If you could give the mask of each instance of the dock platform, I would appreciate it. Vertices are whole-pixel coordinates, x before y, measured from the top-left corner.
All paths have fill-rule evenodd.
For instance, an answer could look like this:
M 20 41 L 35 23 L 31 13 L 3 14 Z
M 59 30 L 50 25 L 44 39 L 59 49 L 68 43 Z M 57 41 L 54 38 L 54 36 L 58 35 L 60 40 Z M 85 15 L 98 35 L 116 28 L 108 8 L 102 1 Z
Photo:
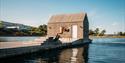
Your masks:
M 55 44 L 45 44 L 44 46 L 43 41 L 38 41 L 34 42 L 36 41 L 32 42 L 0 42 L 0 58 L 4 58 L 14 56 L 20 55 L 24 54 L 29 53 L 37 52 L 41 50 L 45 50 L 57 48 L 63 49 L 64 48 L 70 48 L 79 46 L 83 46 L 88 44 L 92 42 L 82 42 L 81 40 L 77 40 L 79 41 L 69 42 L 70 43 L 65 42 L 61 44 L 56 45 L 58 44 L 54 45 Z

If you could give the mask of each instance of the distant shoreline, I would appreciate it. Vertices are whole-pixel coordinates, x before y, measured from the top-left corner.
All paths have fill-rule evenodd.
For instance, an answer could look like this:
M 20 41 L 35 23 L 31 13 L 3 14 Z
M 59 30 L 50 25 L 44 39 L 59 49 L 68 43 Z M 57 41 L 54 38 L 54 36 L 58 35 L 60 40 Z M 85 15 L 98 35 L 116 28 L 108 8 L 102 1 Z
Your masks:
M 89 38 L 125 38 L 125 36 L 89 36 Z M 0 36 L 1 37 L 47 37 L 45 36 Z
M 44 36 L 0 36 L 1 37 L 46 37 Z
M 125 36 L 89 36 L 89 38 L 125 38 Z

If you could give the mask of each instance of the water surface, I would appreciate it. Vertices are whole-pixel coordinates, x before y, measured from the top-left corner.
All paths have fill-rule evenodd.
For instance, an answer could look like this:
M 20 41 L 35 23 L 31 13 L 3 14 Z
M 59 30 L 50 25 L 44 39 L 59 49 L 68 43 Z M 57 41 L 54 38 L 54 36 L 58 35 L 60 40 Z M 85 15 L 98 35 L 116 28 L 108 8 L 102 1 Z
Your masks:
M 17 41 L 15 42 L 27 41 L 32 41 L 37 38 L 40 38 L 35 36 L 28 37 L 30 36 L 25 37 L 27 36 L 21 36 L 23 37 L 17 36 L 19 37 L 0 37 L 0 42 L 13 42 Z
M 89 59 L 88 63 L 125 63 L 125 38 L 102 38 L 98 39 L 94 39 L 93 41 L 93 44 L 90 44 L 89 53 Z
M 97 39 L 93 39 L 93 43 L 89 45 L 88 54 L 85 58 L 84 55 L 84 49 L 83 47 L 75 48 L 60 50 L 56 50 L 42 51 L 37 53 L 27 54 L 29 55 L 24 55 L 19 57 L 15 57 L 8 60 L 7 58 L 5 62 L 4 60 L 3 63 L 11 63 L 9 62 L 14 63 L 125 63 L 125 39 L 123 38 L 97 38 L 99 39 L 95 38 Z M 1 61 L 0 63 L 2 63 Z

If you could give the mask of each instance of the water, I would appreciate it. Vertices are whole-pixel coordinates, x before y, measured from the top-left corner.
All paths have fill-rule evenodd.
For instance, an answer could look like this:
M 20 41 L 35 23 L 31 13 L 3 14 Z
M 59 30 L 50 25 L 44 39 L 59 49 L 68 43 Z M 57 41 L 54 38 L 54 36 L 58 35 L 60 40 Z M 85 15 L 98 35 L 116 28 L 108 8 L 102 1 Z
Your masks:
M 93 44 L 90 45 L 89 52 L 89 59 L 88 63 L 125 63 L 125 39 L 123 38 L 101 38 L 99 39 L 95 39 L 93 40 Z
M 0 42 L 13 42 L 18 41 L 16 42 L 20 41 L 18 42 L 25 41 L 32 41 L 37 38 L 38 38 L 40 37 L 32 36 L 30 37 L 0 37 Z
M 88 54 L 87 56 L 87 53 L 85 57 L 84 52 L 84 51 L 83 47 L 75 48 L 60 50 L 53 50 L 45 51 L 41 51 L 37 53 L 34 53 L 25 55 L 12 58 L 10 59 L 9 57 L 9 61 L 7 58 L 6 61 L 4 61 L 0 62 L 1 63 L 86 63 L 84 62 L 88 63 L 86 62 L 91 63 L 125 63 L 125 39 L 123 38 L 99 38 L 97 39 L 93 39 L 93 43 L 89 45 Z

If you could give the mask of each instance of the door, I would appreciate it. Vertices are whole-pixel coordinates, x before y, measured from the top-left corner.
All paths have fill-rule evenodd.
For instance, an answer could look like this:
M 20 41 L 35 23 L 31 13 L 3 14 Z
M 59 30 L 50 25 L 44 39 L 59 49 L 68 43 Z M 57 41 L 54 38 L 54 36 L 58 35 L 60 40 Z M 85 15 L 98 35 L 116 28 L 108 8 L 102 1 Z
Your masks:
M 77 25 L 72 25 L 72 38 L 73 38 L 77 39 Z

